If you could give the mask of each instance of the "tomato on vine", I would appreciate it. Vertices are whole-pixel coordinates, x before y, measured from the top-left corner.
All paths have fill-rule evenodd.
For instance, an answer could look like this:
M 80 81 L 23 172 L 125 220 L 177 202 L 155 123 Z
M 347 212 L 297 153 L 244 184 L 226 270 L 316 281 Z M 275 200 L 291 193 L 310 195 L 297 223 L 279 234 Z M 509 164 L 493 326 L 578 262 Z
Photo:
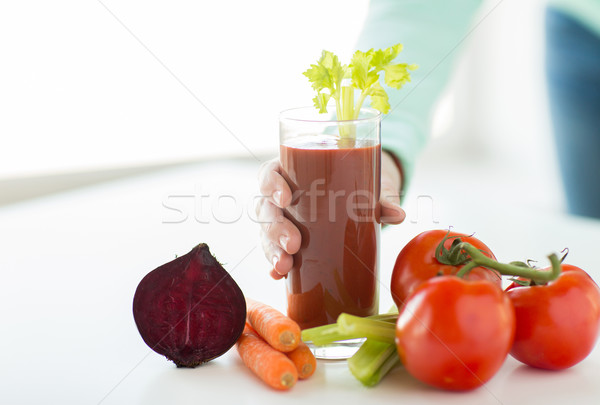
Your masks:
M 547 283 L 520 286 L 514 283 L 505 291 L 515 307 L 516 321 L 516 333 L 511 355 L 518 360 L 528 365 L 539 368 L 557 370 L 568 368 L 580 362 L 592 351 L 598 338 L 600 327 L 600 290 L 598 286 L 586 272 L 573 265 L 563 264 L 561 273 L 556 279 Z
M 495 259 L 494 254 L 485 244 L 475 237 L 445 230 L 429 230 L 418 235 L 409 242 L 400 252 L 395 263 L 391 279 L 391 286 L 392 298 L 400 309 L 409 295 L 419 285 L 430 278 L 440 275 L 456 275 L 470 259 L 459 249 L 452 249 L 459 242 L 468 243 L 481 251 L 489 258 Z M 483 267 L 474 267 L 468 274 L 467 278 L 473 280 L 488 280 L 501 287 L 501 278 L 497 272 Z
M 466 280 L 453 276 L 440 276 L 428 280 L 419 285 L 408 299 L 398 317 L 396 333 L 397 350 L 401 360 L 408 372 L 421 381 L 439 388 L 451 390 L 468 390 L 480 386 L 493 377 L 505 361 L 511 347 L 515 330 L 515 319 L 513 306 L 508 298 L 498 286 L 487 280 Z

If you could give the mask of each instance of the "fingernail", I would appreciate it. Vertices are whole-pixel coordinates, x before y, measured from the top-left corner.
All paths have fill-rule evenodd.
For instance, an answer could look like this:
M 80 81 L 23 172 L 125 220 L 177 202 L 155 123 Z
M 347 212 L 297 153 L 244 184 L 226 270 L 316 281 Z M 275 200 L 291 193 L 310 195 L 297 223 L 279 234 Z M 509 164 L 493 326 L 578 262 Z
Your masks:
M 278 206 L 281 206 L 282 191 L 275 191 L 272 196 L 273 199 Z
M 279 240 L 280 241 L 280 245 L 287 253 L 288 249 L 287 246 L 289 242 L 289 237 L 285 235 L 282 235 Z
M 273 279 L 278 280 L 279 280 L 285 277 L 283 276 L 274 270 L 271 270 L 270 275 Z
M 279 258 L 276 256 L 275 255 L 272 259 L 272 264 L 275 271 L 277 271 L 277 269 L 276 268 L 279 261 Z

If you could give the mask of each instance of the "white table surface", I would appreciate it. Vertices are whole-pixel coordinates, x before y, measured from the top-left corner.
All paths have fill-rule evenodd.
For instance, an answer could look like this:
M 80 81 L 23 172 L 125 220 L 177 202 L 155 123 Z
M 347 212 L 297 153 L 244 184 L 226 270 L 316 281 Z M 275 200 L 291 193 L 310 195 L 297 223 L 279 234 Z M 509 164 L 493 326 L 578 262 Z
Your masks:
M 402 368 L 397 369 L 376 388 L 365 388 L 351 376 L 344 362 L 319 362 L 317 373 L 308 381 L 300 381 L 291 391 L 283 393 L 270 390 L 245 368 L 234 350 L 197 369 L 179 369 L 145 346 L 133 322 L 131 306 L 136 285 L 147 272 L 206 241 L 246 294 L 284 310 L 284 285 L 267 277 L 268 265 L 259 246 L 258 225 L 251 219 L 257 164 L 224 162 L 176 168 L 63 193 L 0 208 L 0 314 L 2 321 L 0 368 L 0 404 L 187 404 L 208 403 L 263 404 L 298 403 L 334 403 L 477 404 L 593 404 L 600 400 L 600 351 L 597 347 L 585 361 L 567 371 L 547 372 L 526 367 L 509 357 L 497 375 L 483 387 L 466 393 L 451 393 L 429 388 L 411 378 Z M 570 247 L 570 262 L 586 269 L 598 281 L 600 277 L 597 243 L 600 239 L 600 222 L 539 210 L 504 205 L 497 199 L 465 198 L 440 188 L 435 198 L 406 198 L 409 216 L 405 224 L 384 230 L 382 238 L 381 269 L 381 309 L 391 305 L 388 284 L 395 257 L 404 244 L 422 230 L 452 226 L 458 231 L 477 233 L 502 261 L 531 258 L 543 261 L 546 254 Z M 434 201 L 433 221 L 424 208 L 417 217 L 416 206 L 426 206 Z

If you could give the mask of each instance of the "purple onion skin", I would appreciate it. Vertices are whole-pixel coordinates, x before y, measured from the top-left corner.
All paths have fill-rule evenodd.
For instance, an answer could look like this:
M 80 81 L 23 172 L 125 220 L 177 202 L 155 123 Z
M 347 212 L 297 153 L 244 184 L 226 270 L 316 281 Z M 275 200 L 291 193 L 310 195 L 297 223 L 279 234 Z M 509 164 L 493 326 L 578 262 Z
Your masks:
M 147 274 L 141 281 L 136 290 L 133 302 L 133 313 L 136 325 L 144 341 L 151 349 L 173 361 L 179 367 L 194 367 L 211 360 L 223 354 L 233 346 L 243 331 L 246 318 L 246 305 L 243 293 L 231 276 L 211 254 L 206 244 L 200 244 L 192 249 L 189 253 L 159 267 Z

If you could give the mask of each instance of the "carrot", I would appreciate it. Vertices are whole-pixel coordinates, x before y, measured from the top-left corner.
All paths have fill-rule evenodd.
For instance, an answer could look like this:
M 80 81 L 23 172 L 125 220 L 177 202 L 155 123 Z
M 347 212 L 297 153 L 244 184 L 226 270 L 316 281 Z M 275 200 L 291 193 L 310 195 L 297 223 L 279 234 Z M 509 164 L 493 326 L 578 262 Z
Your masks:
M 247 298 L 247 320 L 255 331 L 274 348 L 283 352 L 288 352 L 294 350 L 298 345 L 301 340 L 301 330 L 297 323 L 277 310 L 267 305 Z
M 300 342 L 297 348 L 290 352 L 285 353 L 292 361 L 296 367 L 299 379 L 305 379 L 310 377 L 315 372 L 317 364 L 315 357 L 312 352 L 309 348 L 304 342 Z
M 298 377 L 298 373 L 294 364 L 286 355 L 273 348 L 266 342 L 246 323 L 244 330 L 237 342 L 237 349 L 240 356 L 245 365 L 267 384 L 273 388 L 281 390 L 287 390 L 293 387 L 297 381 Z

